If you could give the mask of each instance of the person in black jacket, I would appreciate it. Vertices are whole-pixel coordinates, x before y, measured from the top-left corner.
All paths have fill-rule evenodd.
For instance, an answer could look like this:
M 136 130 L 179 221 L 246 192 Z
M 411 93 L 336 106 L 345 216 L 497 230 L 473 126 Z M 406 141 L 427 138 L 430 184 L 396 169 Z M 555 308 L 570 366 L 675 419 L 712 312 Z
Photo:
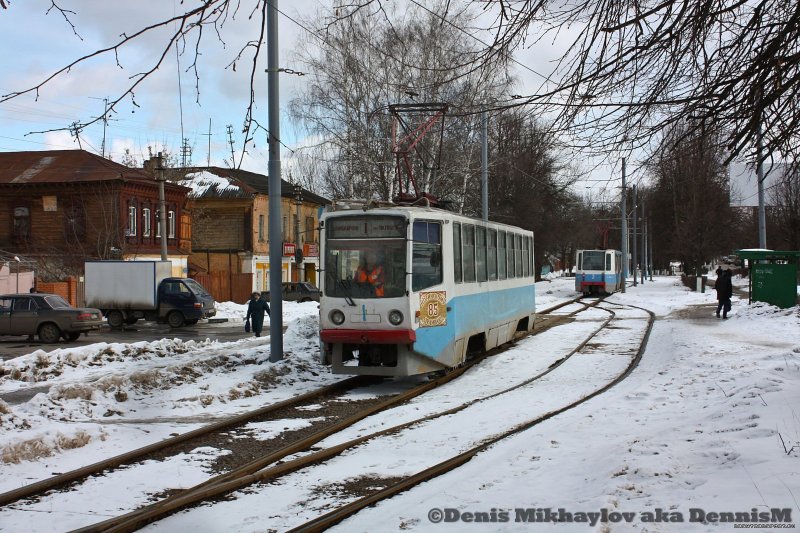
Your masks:
M 261 298 L 260 292 L 256 291 L 252 293 L 251 298 L 248 304 L 246 319 L 251 321 L 252 330 L 256 337 L 260 337 L 263 327 L 264 315 L 270 315 L 270 309 L 268 304 L 265 299 Z
M 714 287 L 717 292 L 718 305 L 715 316 L 720 317 L 720 311 L 723 310 L 722 318 L 727 320 L 727 314 L 731 308 L 732 286 L 731 271 L 727 269 L 723 270 L 718 269 L 718 276 Z

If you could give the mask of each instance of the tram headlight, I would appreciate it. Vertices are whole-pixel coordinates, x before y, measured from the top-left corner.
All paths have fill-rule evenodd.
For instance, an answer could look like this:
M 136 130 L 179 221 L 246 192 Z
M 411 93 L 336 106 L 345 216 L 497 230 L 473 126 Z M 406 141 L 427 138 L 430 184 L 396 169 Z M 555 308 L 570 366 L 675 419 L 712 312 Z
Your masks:
M 337 325 L 342 325 L 345 320 L 345 316 L 343 312 L 337 309 L 335 309 L 329 313 L 329 318 L 333 324 Z
M 391 324 L 396 326 L 402 323 L 404 318 L 402 313 L 398 310 L 391 310 L 388 315 L 388 319 Z

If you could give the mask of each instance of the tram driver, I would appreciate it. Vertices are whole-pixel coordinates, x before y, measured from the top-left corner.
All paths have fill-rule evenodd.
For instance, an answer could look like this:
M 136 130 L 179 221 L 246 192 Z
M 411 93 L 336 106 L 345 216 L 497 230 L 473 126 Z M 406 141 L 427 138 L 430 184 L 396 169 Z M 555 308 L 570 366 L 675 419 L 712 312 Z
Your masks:
M 371 250 L 367 250 L 364 259 L 358 267 L 355 274 L 354 279 L 356 282 L 369 287 L 376 297 L 383 297 L 385 293 L 384 289 L 385 275 L 383 266 L 379 260 L 377 251 Z

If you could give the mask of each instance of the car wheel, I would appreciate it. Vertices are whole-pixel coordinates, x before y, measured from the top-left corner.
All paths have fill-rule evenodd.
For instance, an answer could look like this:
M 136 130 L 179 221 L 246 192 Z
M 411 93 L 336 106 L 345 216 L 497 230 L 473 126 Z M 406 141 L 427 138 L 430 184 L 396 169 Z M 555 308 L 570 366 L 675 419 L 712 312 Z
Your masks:
M 52 323 L 47 323 L 42 325 L 39 329 L 38 334 L 40 340 L 45 343 L 53 343 L 58 342 L 62 335 L 59 327 Z
M 113 310 L 108 313 L 107 318 L 108 324 L 113 328 L 121 328 L 124 322 L 124 318 L 121 312 L 117 310 Z
M 72 342 L 77 341 L 81 334 L 80 332 L 68 332 L 70 333 L 65 333 L 64 336 L 66 340 Z
M 177 311 L 173 311 L 168 314 L 167 319 L 169 326 L 173 328 L 177 328 L 183 326 L 185 321 L 183 314 Z

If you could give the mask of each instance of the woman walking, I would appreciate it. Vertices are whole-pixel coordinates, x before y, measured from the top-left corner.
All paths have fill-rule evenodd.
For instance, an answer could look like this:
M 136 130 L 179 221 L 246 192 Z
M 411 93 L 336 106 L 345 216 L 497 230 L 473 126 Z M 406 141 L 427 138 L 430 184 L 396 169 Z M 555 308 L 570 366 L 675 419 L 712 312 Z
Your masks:
M 252 293 L 248 306 L 246 317 L 246 321 L 250 321 L 252 330 L 256 337 L 260 337 L 263 328 L 264 314 L 269 315 L 270 309 L 266 300 L 262 299 L 259 292 L 256 291 Z

